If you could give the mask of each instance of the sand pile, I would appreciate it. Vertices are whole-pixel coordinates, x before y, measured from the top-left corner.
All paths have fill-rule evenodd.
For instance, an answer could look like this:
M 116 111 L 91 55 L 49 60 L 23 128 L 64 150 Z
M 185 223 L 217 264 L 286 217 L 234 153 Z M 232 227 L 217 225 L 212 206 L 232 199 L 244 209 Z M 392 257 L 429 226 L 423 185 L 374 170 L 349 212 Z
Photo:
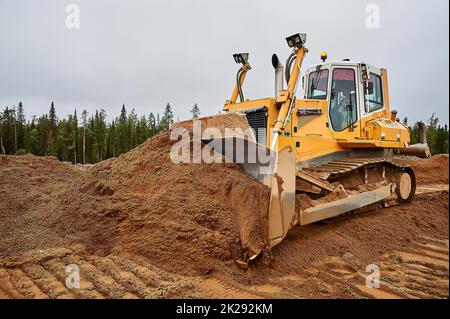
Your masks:
M 56 208 L 59 222 L 54 221 L 58 234 L 75 238 L 82 241 L 88 249 L 102 255 L 121 252 L 137 253 L 151 259 L 156 265 L 181 272 L 208 272 L 213 270 L 218 260 L 226 261 L 240 259 L 246 259 L 266 247 L 267 228 L 266 219 L 270 191 L 263 185 L 243 172 L 237 164 L 175 164 L 170 161 L 169 154 L 173 141 L 169 141 L 169 133 L 165 132 L 149 140 L 139 147 L 115 159 L 104 161 L 90 168 L 61 192 Z
M 417 254 L 420 270 L 425 259 L 428 264 L 429 250 L 422 254 L 414 248 L 421 244 L 444 245 L 447 253 L 443 256 L 448 264 L 448 191 L 437 186 L 448 183 L 448 156 L 442 155 L 425 160 L 401 156 L 395 160 L 414 167 L 420 191 L 413 203 L 401 205 L 337 219 L 330 223 L 320 223 L 294 228 L 283 242 L 272 249 L 270 267 L 260 260 L 244 271 L 233 262 L 237 259 L 244 259 L 265 245 L 267 226 L 264 222 L 269 198 L 268 189 L 246 174 L 236 164 L 173 164 L 168 156 L 172 143 L 165 132 L 149 140 L 141 146 L 122 156 L 89 167 L 60 163 L 53 157 L 17 156 L 0 156 L 0 297 L 2 292 L 2 277 L 6 273 L 20 291 L 30 286 L 17 279 L 31 277 L 44 292 L 55 275 L 64 285 L 65 265 L 74 262 L 85 266 L 83 276 L 91 281 L 103 296 L 126 296 L 120 292 L 138 290 L 146 285 L 132 280 L 128 271 L 134 271 L 135 276 L 153 283 L 151 296 L 160 296 L 158 288 L 173 297 L 193 296 L 240 297 L 354 297 L 363 296 L 357 287 L 364 287 L 364 277 L 348 277 L 358 272 L 365 276 L 366 265 L 392 260 L 395 268 L 407 269 L 410 260 L 400 264 L 398 251 Z M 401 272 L 393 276 L 406 281 L 399 286 L 414 287 L 432 296 L 437 296 L 428 286 L 434 279 L 424 284 L 421 276 L 412 279 Z M 440 271 L 447 284 L 438 287 L 441 294 L 448 296 L 448 269 L 444 271 L 431 267 L 432 273 Z M 73 250 L 74 260 L 64 254 L 69 249 Z M 435 255 L 436 246 L 431 246 Z M 249 236 L 242 236 L 249 230 Z
M 56 158 L 31 156 L 0 156 L 0 223 L 2 227 L 0 234 L 0 259 L 22 254 L 28 250 L 70 245 L 81 243 L 91 252 L 101 255 L 128 253 L 145 256 L 155 265 L 168 270 L 186 274 L 207 273 L 237 259 L 246 259 L 266 246 L 266 217 L 269 198 L 269 190 L 253 178 L 249 177 L 235 164 L 175 164 L 170 161 L 169 154 L 173 142 L 169 140 L 169 133 L 165 132 L 149 140 L 139 147 L 117 158 L 108 160 L 86 168 L 58 162 Z M 448 183 L 448 155 L 439 155 L 427 160 L 401 157 L 396 160 L 414 167 L 419 184 L 434 183 Z M 308 228 L 300 228 L 299 233 L 308 234 Z M 416 214 L 409 211 L 404 215 L 413 218 Z M 308 260 L 304 251 L 299 260 Z M 309 246 L 302 242 L 304 248 Z
M 18 255 L 30 249 L 39 249 L 66 244 L 67 240 L 56 235 L 51 226 L 54 222 L 61 223 L 58 219 L 58 214 L 53 214 L 56 207 L 55 199 L 60 191 L 66 187 L 68 182 L 78 178 L 81 171 L 70 164 L 59 162 L 55 157 L 38 157 L 33 155 L 17 156 L 8 156 L 0 155 L 0 260 L 6 256 Z
M 425 159 L 416 157 L 401 156 L 395 158 L 395 161 L 402 164 L 411 166 L 414 170 L 419 184 L 437 183 L 441 183 L 445 184 L 449 182 L 449 154 L 441 154 L 433 156 L 429 159 Z

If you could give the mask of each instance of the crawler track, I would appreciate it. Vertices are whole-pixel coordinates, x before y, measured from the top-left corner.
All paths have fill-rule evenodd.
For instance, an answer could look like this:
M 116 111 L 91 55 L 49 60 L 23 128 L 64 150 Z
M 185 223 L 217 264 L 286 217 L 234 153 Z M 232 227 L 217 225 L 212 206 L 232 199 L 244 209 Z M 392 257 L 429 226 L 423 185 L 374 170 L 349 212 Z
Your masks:
M 400 203 L 406 201 L 410 201 L 414 198 L 416 186 L 416 180 L 414 172 L 412 168 L 408 166 L 398 164 L 383 158 L 344 158 L 311 168 L 304 168 L 306 172 L 329 183 L 340 183 L 348 191 L 362 192 L 373 189 L 381 184 L 391 182 L 398 183 L 397 174 L 406 173 L 410 176 L 412 185 L 410 195 L 406 200 L 398 199 L 389 203 L 391 205 Z

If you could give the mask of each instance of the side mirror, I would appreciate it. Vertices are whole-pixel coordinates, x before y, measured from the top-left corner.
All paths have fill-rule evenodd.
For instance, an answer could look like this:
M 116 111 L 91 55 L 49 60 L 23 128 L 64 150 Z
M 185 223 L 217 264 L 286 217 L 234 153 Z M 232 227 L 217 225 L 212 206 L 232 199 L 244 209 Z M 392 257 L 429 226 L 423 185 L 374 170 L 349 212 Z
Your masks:
M 368 82 L 367 89 L 367 94 L 369 95 L 373 94 L 374 91 L 373 82 Z

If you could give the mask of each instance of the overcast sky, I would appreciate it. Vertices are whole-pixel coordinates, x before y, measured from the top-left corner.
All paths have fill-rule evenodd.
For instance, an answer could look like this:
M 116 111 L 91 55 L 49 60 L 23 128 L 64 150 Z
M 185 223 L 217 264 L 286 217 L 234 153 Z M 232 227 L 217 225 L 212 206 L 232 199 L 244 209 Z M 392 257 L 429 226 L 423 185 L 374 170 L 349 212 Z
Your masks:
M 391 104 L 401 118 L 408 116 L 410 122 L 429 118 L 434 111 L 443 122 L 448 123 L 449 111 L 449 0 L 412 0 L 378 1 L 374 0 L 268 1 L 159 0 L 155 1 L 123 0 L 0 0 L 0 108 L 23 101 L 28 116 L 47 112 L 51 101 L 55 102 L 57 113 L 61 117 L 85 107 L 90 113 L 101 107 L 105 109 L 110 118 L 118 114 L 123 103 L 140 114 L 162 111 L 166 103 L 170 102 L 180 119 L 189 117 L 192 105 L 197 102 L 203 115 L 217 113 L 231 93 L 234 83 L 237 67 L 232 58 L 234 52 L 249 52 L 253 69 L 248 75 L 244 90 L 247 98 L 260 98 L 273 95 L 273 70 L 270 59 L 274 51 L 284 60 L 289 53 L 284 37 L 299 32 L 307 33 L 307 47 L 311 50 L 304 62 L 304 67 L 320 62 L 320 51 L 326 50 L 331 60 L 349 58 L 388 68 Z M 66 28 L 66 5 L 76 3 L 80 10 L 80 29 Z M 367 28 L 367 4 L 377 4 L 380 10 L 380 28 Z

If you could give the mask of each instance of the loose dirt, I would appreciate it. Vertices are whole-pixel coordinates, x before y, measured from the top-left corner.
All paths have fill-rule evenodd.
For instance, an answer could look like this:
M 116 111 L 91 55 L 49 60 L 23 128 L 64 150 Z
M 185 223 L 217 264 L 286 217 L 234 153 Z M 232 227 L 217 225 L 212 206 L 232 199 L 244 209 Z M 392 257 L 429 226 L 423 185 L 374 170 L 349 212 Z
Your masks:
M 408 165 L 413 168 L 417 178 L 418 184 L 422 185 L 431 184 L 448 184 L 449 178 L 449 154 L 442 154 L 434 156 L 430 159 L 426 159 L 415 157 L 400 156 L 395 158 L 395 161 L 398 163 Z
M 418 194 L 412 203 L 339 219 L 331 223 L 320 223 L 294 229 L 283 242 L 254 262 L 246 263 L 248 257 L 265 247 L 267 226 L 263 221 L 267 211 L 269 189 L 247 175 L 235 164 L 173 164 L 168 156 L 172 145 L 168 133 L 162 133 L 127 154 L 88 167 L 62 163 L 51 157 L 19 156 L 0 156 L 0 298 L 167 298 L 190 297 L 255 298 L 413 298 L 448 297 L 448 156 L 436 156 L 428 160 L 400 157 L 396 161 L 413 166 L 418 180 Z M 72 290 L 66 287 L 66 266 L 76 264 L 81 270 L 81 288 Z M 366 266 L 377 264 L 381 272 L 381 289 L 366 288 Z
M 12 256 L 34 247 L 40 247 L 34 238 L 38 237 L 45 246 L 56 238 L 59 242 L 82 243 L 89 251 L 102 256 L 123 251 L 144 255 L 160 266 L 180 273 L 207 273 L 213 271 L 218 260 L 247 259 L 267 246 L 266 239 L 267 227 L 265 223 L 268 206 L 269 190 L 259 182 L 243 173 L 237 164 L 173 164 L 168 157 L 173 143 L 167 133 L 163 133 L 130 152 L 115 159 L 104 161 L 83 171 L 71 165 L 57 162 L 54 158 L 38 158 L 33 156 L 15 157 L 2 157 L 2 193 L 5 199 L 1 209 L 9 216 L 2 216 L 8 223 L 8 233 L 15 237 L 16 226 L 23 225 L 20 230 L 27 233 L 29 240 L 22 240 L 24 245 L 18 245 L 11 239 L 0 245 L 3 256 Z M 42 228 L 49 232 L 40 232 Z

